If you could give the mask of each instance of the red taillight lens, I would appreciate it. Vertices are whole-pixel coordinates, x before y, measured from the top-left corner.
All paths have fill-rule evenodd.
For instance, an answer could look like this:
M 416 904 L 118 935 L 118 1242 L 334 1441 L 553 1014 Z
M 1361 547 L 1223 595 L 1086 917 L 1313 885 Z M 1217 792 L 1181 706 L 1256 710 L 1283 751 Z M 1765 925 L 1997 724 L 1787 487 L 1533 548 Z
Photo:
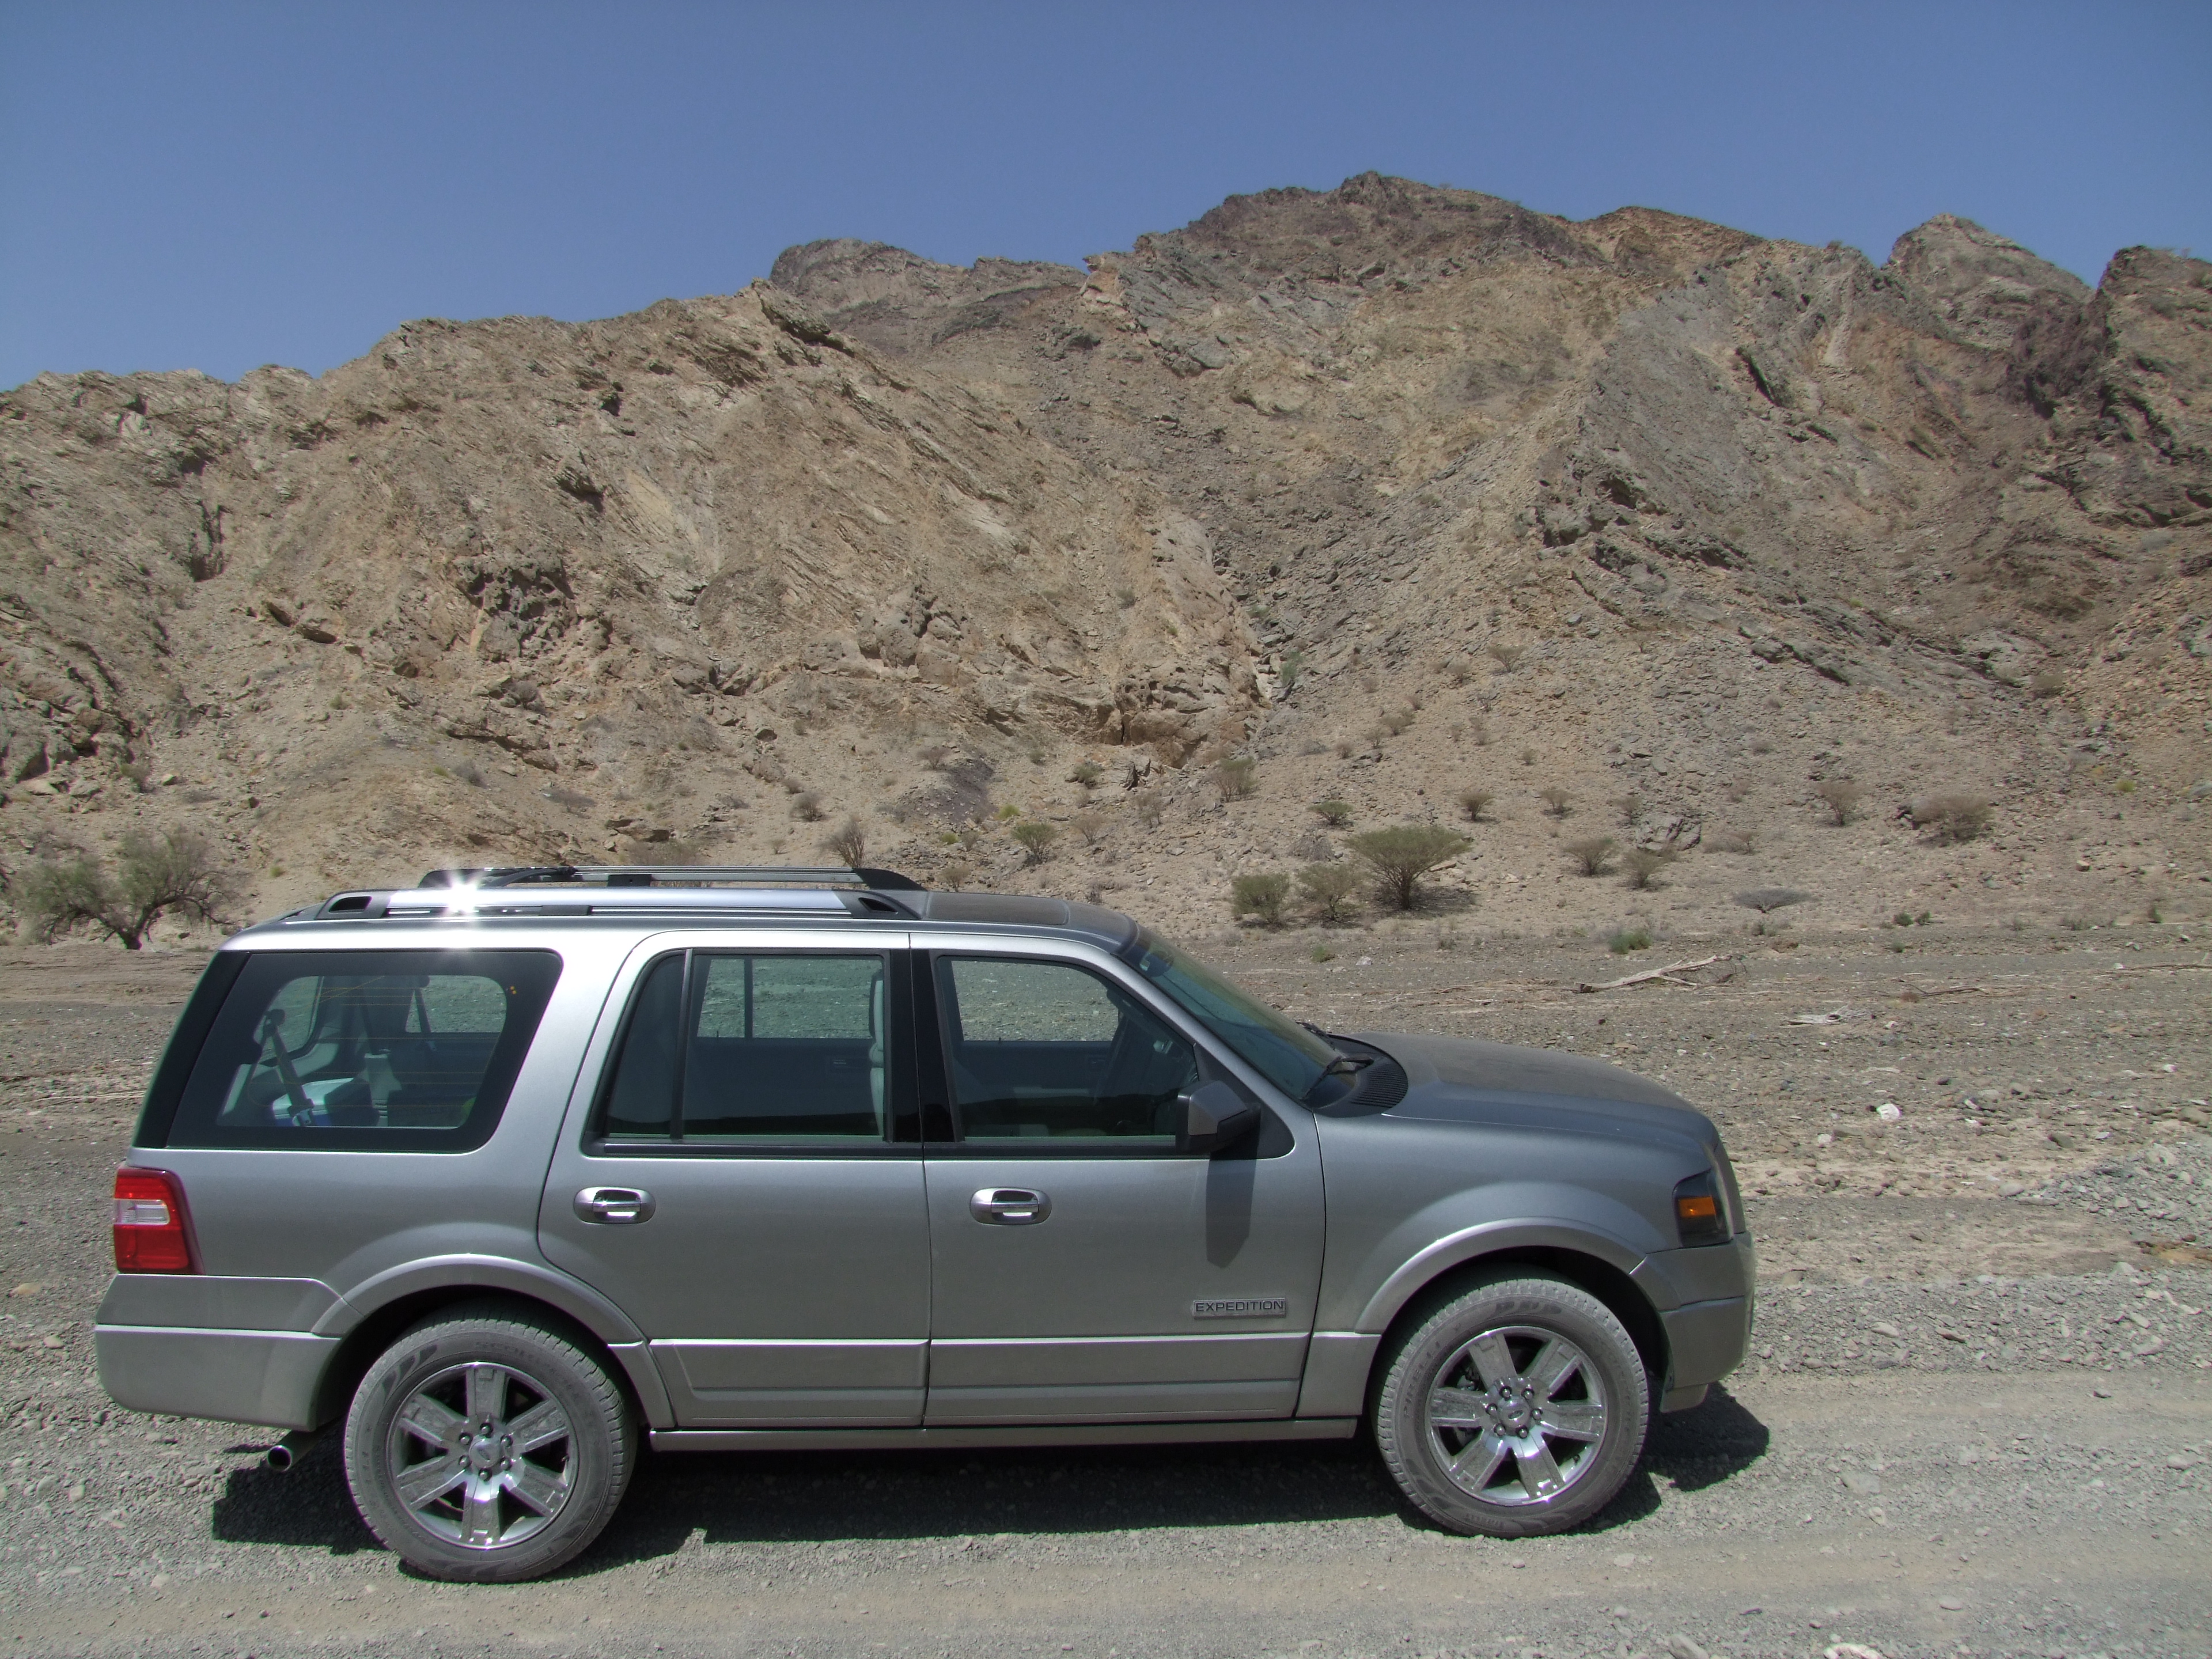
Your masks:
M 118 1170 L 114 1182 L 113 1244 L 117 1271 L 123 1273 L 188 1273 L 195 1271 L 183 1185 L 176 1176 L 167 1171 L 125 1166 Z

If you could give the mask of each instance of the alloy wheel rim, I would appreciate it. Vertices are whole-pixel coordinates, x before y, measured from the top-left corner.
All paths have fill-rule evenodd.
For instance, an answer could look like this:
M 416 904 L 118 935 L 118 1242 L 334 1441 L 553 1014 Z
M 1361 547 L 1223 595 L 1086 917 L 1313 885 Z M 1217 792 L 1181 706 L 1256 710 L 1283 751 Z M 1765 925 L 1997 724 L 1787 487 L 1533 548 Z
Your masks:
M 1586 1352 L 1559 1333 L 1536 1327 L 1513 1325 L 1488 1328 L 1455 1348 L 1436 1373 L 1425 1401 L 1425 1431 L 1445 1475 L 1462 1492 L 1487 1504 L 1515 1507 L 1555 1504 L 1594 1468 L 1609 1417 L 1603 1382 Z
M 386 1449 L 388 1476 L 398 1499 L 415 1522 L 446 1542 L 479 1551 L 511 1547 L 539 1533 L 559 1515 L 572 1494 L 576 1460 L 575 1437 L 565 1413 L 544 1385 L 520 1370 L 488 1362 L 468 1362 L 442 1369 L 416 1386 L 392 1419 Z

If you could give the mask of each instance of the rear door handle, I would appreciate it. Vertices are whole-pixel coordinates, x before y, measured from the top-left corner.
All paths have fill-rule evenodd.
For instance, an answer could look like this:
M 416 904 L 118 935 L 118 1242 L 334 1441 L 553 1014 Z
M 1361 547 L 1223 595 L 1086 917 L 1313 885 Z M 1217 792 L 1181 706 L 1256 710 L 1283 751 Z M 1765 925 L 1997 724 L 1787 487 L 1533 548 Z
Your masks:
M 976 1191 L 970 1199 L 970 1216 L 981 1224 L 1017 1226 L 1036 1224 L 1046 1219 L 1052 1212 L 1048 1195 L 1036 1190 L 1012 1188 L 986 1188 Z
M 655 1212 L 655 1201 L 650 1193 L 643 1189 L 617 1187 L 591 1187 L 578 1191 L 572 1203 L 577 1218 L 586 1222 L 605 1224 L 635 1224 L 649 1219 Z

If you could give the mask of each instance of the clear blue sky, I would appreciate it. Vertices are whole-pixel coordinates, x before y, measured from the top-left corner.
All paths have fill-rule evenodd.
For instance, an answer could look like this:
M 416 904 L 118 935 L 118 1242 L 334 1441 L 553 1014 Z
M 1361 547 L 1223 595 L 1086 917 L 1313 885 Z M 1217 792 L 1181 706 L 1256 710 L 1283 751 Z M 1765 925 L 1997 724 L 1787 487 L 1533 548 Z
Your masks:
M 1815 244 L 1839 238 L 1881 259 L 1896 235 L 1941 210 L 1972 216 L 2094 281 L 2115 248 L 2137 243 L 2212 250 L 2212 3 L 1330 3 L 842 4 L 532 3 L 100 3 L 95 0 L 0 0 L 0 387 L 46 370 L 197 368 L 228 379 L 269 361 L 324 371 L 408 318 L 540 313 L 574 320 L 744 285 L 790 243 L 839 234 L 884 240 L 953 263 L 987 254 L 1068 260 L 1188 222 L 1227 195 L 1286 184 L 1324 187 L 1369 168 L 1489 191 L 1575 218 L 1638 203 Z

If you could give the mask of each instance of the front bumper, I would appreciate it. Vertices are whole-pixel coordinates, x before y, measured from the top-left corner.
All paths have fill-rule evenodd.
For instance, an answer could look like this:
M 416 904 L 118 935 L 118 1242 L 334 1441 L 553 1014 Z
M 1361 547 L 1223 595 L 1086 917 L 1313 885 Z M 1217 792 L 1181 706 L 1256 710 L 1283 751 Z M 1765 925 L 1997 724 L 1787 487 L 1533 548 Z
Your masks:
M 339 1339 L 298 1332 L 99 1324 L 94 1328 L 97 1369 L 101 1386 L 119 1405 L 139 1411 L 295 1429 L 314 1429 L 317 1391 Z

